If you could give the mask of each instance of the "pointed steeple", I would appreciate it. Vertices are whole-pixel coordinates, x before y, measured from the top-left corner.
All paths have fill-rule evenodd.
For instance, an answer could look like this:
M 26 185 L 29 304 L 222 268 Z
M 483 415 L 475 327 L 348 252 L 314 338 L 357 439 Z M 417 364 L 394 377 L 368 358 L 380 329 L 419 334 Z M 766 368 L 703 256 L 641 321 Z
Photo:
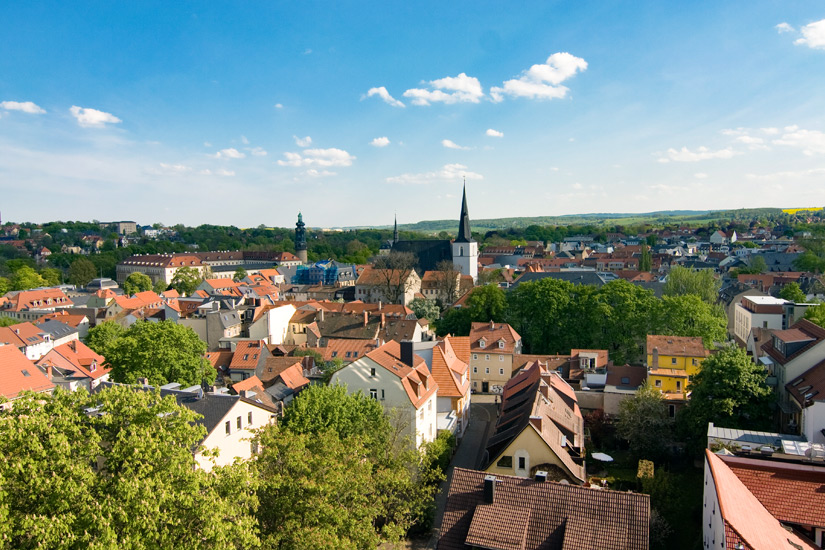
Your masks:
M 459 224 L 458 235 L 455 242 L 474 242 L 471 234 L 470 223 L 467 204 L 466 193 L 466 180 L 465 178 L 461 211 Z
M 398 243 L 399 239 L 399 236 L 397 222 L 397 212 L 395 215 L 394 229 L 393 236 L 393 244 Z

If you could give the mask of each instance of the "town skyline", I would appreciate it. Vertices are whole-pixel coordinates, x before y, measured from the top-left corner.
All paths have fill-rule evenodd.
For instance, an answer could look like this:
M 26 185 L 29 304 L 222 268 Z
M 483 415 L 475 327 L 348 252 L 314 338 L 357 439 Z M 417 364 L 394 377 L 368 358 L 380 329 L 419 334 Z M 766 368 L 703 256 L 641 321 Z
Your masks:
M 490 4 L 419 5 L 403 8 L 364 4 L 357 9 L 317 4 L 259 7 L 239 4 L 106 6 L 18 5 L 7 10 L 7 39 L 0 49 L 0 156 L 5 218 L 36 223 L 61 219 L 132 219 L 147 223 L 292 227 L 300 210 L 313 227 L 389 226 L 397 210 L 400 224 L 455 218 L 465 177 L 471 219 L 552 216 L 580 213 L 821 206 L 825 192 L 817 183 L 825 172 L 825 99 L 811 92 L 825 85 L 825 11 L 813 1 L 779 6 L 761 1 L 743 8 L 701 2 L 686 13 L 649 3 L 629 5 L 616 2 L 595 9 L 561 3 L 507 7 L 506 12 Z M 31 201 L 32 195 L 52 197 L 47 201 Z

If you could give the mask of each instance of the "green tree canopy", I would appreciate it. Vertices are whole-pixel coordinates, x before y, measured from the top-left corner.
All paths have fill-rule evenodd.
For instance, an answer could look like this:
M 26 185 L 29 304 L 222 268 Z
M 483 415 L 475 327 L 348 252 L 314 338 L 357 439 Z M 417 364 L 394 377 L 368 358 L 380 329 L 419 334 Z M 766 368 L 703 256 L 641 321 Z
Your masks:
M 110 345 L 112 344 L 126 332 L 126 329 L 114 321 L 104 321 L 89 329 L 84 341 L 87 346 L 97 353 L 106 357 Z
M 718 426 L 736 429 L 770 430 L 771 408 L 774 399 L 770 388 L 765 382 L 767 373 L 763 367 L 754 363 L 744 349 L 731 345 L 723 348 L 706 359 L 702 364 L 701 370 L 694 376 L 691 385 L 691 397 L 687 406 L 679 413 L 679 423 L 686 435 L 694 444 L 697 449 L 704 446 L 708 423 L 712 422 Z
M 203 427 L 195 423 L 196 414 L 178 405 L 173 397 L 161 398 L 158 393 L 134 391 L 128 388 L 113 388 L 94 394 L 56 390 L 52 396 L 29 394 L 15 401 L 14 408 L 0 412 L 0 481 L 0 508 L 3 512 L 2 532 L 4 547 L 25 549 L 44 548 L 123 548 L 142 549 L 180 547 L 216 549 L 257 547 L 255 482 L 244 465 L 216 468 L 211 473 L 196 468 L 192 453 L 206 433 Z M 87 414 L 87 408 L 96 408 L 97 414 Z
M 709 304 L 716 304 L 718 301 L 721 282 L 715 278 L 712 270 L 698 270 L 677 266 L 671 269 L 667 276 L 663 291 L 665 296 L 681 296 L 691 294 L 697 295 L 704 301 Z
M 152 290 L 159 295 L 167 290 L 169 286 L 163 279 L 159 279 L 158 281 L 153 284 Z
M 62 281 L 63 273 L 59 269 L 53 268 L 45 268 L 41 270 L 40 275 L 45 282 L 46 286 L 55 286 L 60 285 Z
M 507 300 L 503 290 L 493 283 L 483 286 L 475 287 L 467 298 L 462 308 L 451 308 L 444 312 L 442 319 L 436 323 L 436 331 L 439 336 L 450 334 L 460 336 L 469 335 L 472 322 L 486 322 L 492 320 L 498 322 L 503 322 L 507 308 Z
M 703 301 L 698 295 L 688 294 L 679 296 L 666 296 L 660 301 L 658 316 L 654 329 L 657 334 L 680 336 L 701 337 L 706 348 L 713 347 L 714 343 L 723 342 L 727 339 L 727 319 L 721 306 L 713 305 Z
M 0 277 L 0 296 L 5 295 L 12 287 L 12 283 L 8 278 L 4 277 Z
M 798 283 L 794 282 L 790 282 L 784 286 L 780 292 L 779 297 L 796 303 L 802 303 L 806 302 L 806 295 L 801 289 Z
M 621 400 L 619 418 L 617 424 L 617 433 L 628 442 L 632 453 L 638 458 L 648 459 L 656 461 L 662 458 L 666 451 L 666 447 L 671 437 L 673 423 L 668 414 L 667 406 L 661 393 L 646 382 L 637 391 L 633 397 Z
M 12 290 L 26 290 L 39 287 L 46 286 L 46 280 L 32 268 L 28 266 L 23 266 L 14 271 L 11 280 L 12 286 Z
M 97 276 L 97 270 L 94 264 L 86 258 L 79 258 L 72 262 L 69 268 L 69 283 L 78 286 L 85 286 Z
M 246 270 L 242 267 L 238 267 L 234 273 L 233 278 L 234 281 L 240 281 L 246 278 L 247 274 Z
M 216 375 L 215 369 L 205 360 L 206 345 L 191 328 L 176 324 L 172 321 L 151 322 L 139 321 L 134 324 L 113 342 L 105 347 L 107 363 L 112 367 L 112 380 L 123 383 L 134 384 L 139 377 L 147 377 L 151 385 L 159 386 L 172 382 L 176 382 L 186 386 L 213 382 Z
M 805 313 L 805 318 L 814 323 L 822 327 L 825 327 L 825 304 L 820 304 L 808 308 Z
M 418 319 L 426 319 L 432 322 L 438 319 L 440 315 L 440 309 L 438 305 L 435 301 L 422 298 L 416 298 L 411 301 L 408 307 L 411 309 Z
M 153 284 L 149 276 L 139 272 L 133 272 L 127 277 L 122 286 L 123 291 L 126 295 L 131 296 L 139 292 L 149 291 L 153 289 Z
M 189 266 L 185 266 L 177 269 L 171 283 L 171 287 L 178 291 L 181 296 L 190 296 L 197 288 L 203 279 L 202 275 L 198 269 Z

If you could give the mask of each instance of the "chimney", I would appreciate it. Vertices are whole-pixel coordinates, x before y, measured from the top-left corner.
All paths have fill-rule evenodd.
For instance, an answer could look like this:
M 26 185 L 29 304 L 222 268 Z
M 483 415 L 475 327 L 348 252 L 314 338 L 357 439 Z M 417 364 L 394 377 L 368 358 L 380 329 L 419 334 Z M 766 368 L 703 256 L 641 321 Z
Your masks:
M 144 386 L 148 386 L 149 384 L 148 378 L 144 377 L 139 377 L 141 378 L 137 378 L 137 384 Z
M 318 312 L 319 316 L 319 320 L 320 322 L 324 322 L 325 318 L 325 314 L 323 309 L 320 309 Z
M 77 350 L 76 342 L 77 341 L 73 340 L 69 342 L 69 346 L 71 350 L 76 352 Z
M 495 496 L 495 492 L 496 476 L 492 475 L 486 475 L 484 479 L 484 487 L 483 491 L 484 495 L 484 500 L 486 503 L 493 504 Z
M 383 306 L 382 301 L 383 300 L 379 300 L 378 305 L 378 310 L 381 311 Z
M 542 483 L 547 481 L 548 473 L 547 471 L 541 471 L 541 470 L 536 472 L 535 477 L 535 481 L 538 482 L 542 482 Z
M 363 320 L 365 328 L 367 326 L 368 326 L 369 319 L 369 315 L 368 311 L 364 310 L 363 315 Z
M 380 315 L 380 325 L 382 329 L 385 327 L 386 321 L 385 314 L 382 312 Z
M 401 357 L 401 361 L 408 366 L 413 367 L 414 358 L 413 341 L 404 341 L 400 342 Z
M 659 367 L 659 353 L 658 348 L 654 348 L 652 354 L 652 365 L 651 365 L 653 369 L 658 369 Z
M 490 323 L 490 331 L 495 330 L 495 324 L 493 320 L 491 320 Z
M 530 416 L 529 420 L 532 425 L 540 432 L 542 431 L 542 420 L 543 420 L 541 416 Z
M 46 375 L 49 380 L 52 380 L 53 376 L 53 368 L 51 364 L 46 364 Z

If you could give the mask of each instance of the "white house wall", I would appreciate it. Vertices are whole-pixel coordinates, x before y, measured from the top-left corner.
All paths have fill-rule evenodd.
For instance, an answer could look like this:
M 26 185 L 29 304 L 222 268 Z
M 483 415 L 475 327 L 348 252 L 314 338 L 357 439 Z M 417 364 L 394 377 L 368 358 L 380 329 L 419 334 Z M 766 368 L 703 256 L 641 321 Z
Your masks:
M 254 430 L 271 423 L 273 413 L 267 410 L 239 400 L 233 408 L 226 414 L 201 444 L 208 449 L 219 449 L 218 457 L 214 457 L 214 464 L 218 466 L 228 465 L 234 462 L 236 458 L 249 459 L 252 455 L 252 439 L 254 435 Z M 213 458 L 198 453 L 195 458 L 200 467 L 207 471 L 211 471 L 213 464 Z M 230 433 L 227 435 L 226 422 L 230 423 Z M 249 423 L 249 413 L 252 413 L 252 423 Z M 240 418 L 241 428 L 237 428 Z

